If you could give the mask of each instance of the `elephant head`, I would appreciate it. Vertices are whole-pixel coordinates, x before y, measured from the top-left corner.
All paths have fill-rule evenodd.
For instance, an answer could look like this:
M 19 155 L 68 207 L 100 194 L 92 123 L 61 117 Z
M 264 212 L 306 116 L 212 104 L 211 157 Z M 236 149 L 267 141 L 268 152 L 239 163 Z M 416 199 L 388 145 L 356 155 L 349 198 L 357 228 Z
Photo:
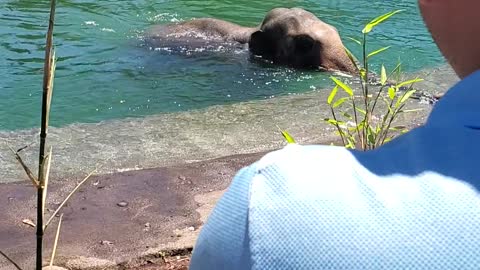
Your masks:
M 261 56 L 278 64 L 283 64 L 298 68 L 319 68 L 327 70 L 338 70 L 353 73 L 355 68 L 345 52 L 344 47 L 336 28 L 320 20 L 316 16 L 309 12 L 299 8 L 277 8 L 270 11 L 265 17 L 259 29 L 251 34 L 249 41 L 249 49 L 252 54 Z

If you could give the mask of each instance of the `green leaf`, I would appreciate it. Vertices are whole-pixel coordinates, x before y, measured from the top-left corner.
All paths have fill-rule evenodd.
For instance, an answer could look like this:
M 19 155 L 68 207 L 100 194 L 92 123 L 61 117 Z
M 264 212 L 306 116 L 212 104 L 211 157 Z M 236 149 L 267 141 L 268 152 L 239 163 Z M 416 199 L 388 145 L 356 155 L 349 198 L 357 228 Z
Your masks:
M 398 62 L 396 66 L 392 71 L 392 74 L 401 70 L 401 64 L 403 63 L 399 62 Z
M 420 109 L 415 109 L 405 110 L 401 111 L 405 113 L 414 112 L 422 111 L 425 109 L 418 108 Z
M 352 89 L 341 81 L 336 78 L 332 76 L 330 78 L 340 87 L 350 96 L 353 96 L 353 92 Z
M 337 120 L 333 119 L 330 119 L 328 118 L 323 120 L 330 124 L 334 125 L 338 125 L 339 122 Z
M 366 70 L 363 68 L 362 67 L 359 71 L 360 75 L 362 80 L 365 81 L 367 80 L 367 75 L 366 77 L 367 73 Z
M 369 58 L 377 54 L 386 50 L 390 48 L 392 46 L 386 46 L 388 47 L 384 47 L 372 52 L 367 55 L 367 58 Z
M 338 85 L 336 85 L 332 90 L 329 96 L 328 95 L 327 104 L 329 104 L 329 106 L 335 97 L 337 93 L 338 89 Z
M 367 133 L 367 139 L 370 144 L 374 144 L 375 142 L 375 138 L 374 134 L 375 135 L 373 130 L 372 130 L 371 126 L 368 126 Z
M 365 121 L 361 121 L 357 126 L 356 128 L 358 128 L 358 130 L 362 130 L 365 126 Z
M 393 108 L 391 106 L 391 101 L 390 101 L 386 98 L 384 96 L 383 100 L 386 104 L 387 108 L 389 112 L 387 113 L 392 114 L 393 114 Z
M 352 119 L 352 116 L 346 112 L 345 113 L 344 111 L 343 116 L 349 119 Z
M 397 11 L 393 11 L 380 16 L 374 19 L 367 24 L 362 31 L 363 34 L 367 34 L 376 26 L 384 21 L 388 19 L 392 16 L 404 10 L 395 10 Z
M 388 92 L 389 97 L 392 101 L 395 97 L 396 95 L 396 92 L 394 88 L 393 87 L 389 87 Z
M 353 41 L 359 45 L 362 45 L 361 41 L 360 41 L 356 39 L 351 37 L 346 37 L 349 39 Z
M 402 87 L 402 86 L 414 84 L 414 83 L 424 81 L 423 79 L 417 78 L 415 79 L 409 80 L 401 83 L 397 85 L 398 88 Z
M 339 106 L 345 102 L 345 101 L 349 99 L 349 97 L 344 97 L 339 99 L 333 104 L 332 108 L 335 108 Z
M 405 94 L 403 96 L 400 101 L 401 104 L 405 102 L 409 98 L 417 91 L 415 90 L 411 90 L 409 91 Z
M 398 131 L 406 129 L 406 127 L 404 126 L 397 126 L 393 127 L 390 127 L 390 130 L 394 131 Z
M 366 111 L 357 107 L 356 106 L 356 110 L 364 115 L 366 115 Z
M 345 145 L 346 148 L 351 149 L 355 149 L 355 143 L 354 138 L 351 137 L 347 137 L 348 144 Z
M 281 132 L 283 136 L 289 144 L 294 144 L 296 143 L 293 137 L 286 131 L 281 131 Z
M 387 78 L 386 70 L 384 66 L 385 65 L 382 65 L 381 70 L 381 85 L 384 86 L 386 84 Z

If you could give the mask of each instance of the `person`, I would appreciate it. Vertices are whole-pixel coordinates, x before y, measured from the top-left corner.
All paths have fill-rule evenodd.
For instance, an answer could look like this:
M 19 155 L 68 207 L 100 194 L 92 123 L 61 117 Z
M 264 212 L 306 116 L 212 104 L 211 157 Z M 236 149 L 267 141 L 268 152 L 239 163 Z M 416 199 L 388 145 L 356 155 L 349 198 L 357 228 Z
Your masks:
M 241 170 L 217 205 L 204 226 L 194 248 L 190 266 L 190 270 L 235 269 L 276 269 L 480 269 L 480 70 L 480 21 L 477 17 L 480 10 L 480 0 L 419 0 L 419 6 L 425 22 L 440 50 L 462 80 L 448 91 L 435 106 L 425 124 L 375 150 L 366 152 L 352 151 L 339 147 L 290 145 L 281 150 L 267 154 L 257 162 Z

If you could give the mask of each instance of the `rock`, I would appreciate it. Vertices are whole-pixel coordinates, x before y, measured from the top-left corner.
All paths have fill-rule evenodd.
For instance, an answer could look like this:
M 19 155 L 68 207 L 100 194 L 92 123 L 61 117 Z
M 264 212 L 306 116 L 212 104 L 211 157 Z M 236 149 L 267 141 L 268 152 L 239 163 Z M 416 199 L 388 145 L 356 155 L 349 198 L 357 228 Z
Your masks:
M 99 243 L 102 245 L 109 245 L 107 246 L 113 245 L 113 242 L 105 240 L 103 240 Z
M 186 179 L 186 177 L 182 175 L 178 176 L 178 179 L 182 181 L 185 181 Z
M 122 207 L 127 207 L 128 206 L 128 202 L 122 201 L 118 203 L 117 202 L 117 206 Z

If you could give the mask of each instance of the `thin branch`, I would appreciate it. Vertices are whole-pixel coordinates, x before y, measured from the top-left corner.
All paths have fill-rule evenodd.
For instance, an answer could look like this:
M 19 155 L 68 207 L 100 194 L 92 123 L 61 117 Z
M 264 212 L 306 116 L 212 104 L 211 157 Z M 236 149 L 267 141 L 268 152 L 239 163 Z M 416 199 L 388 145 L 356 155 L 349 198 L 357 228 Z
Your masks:
M 44 171 L 44 175 L 43 186 L 44 190 L 43 195 L 43 215 L 45 212 L 46 198 L 47 196 L 50 171 L 52 158 L 52 147 L 50 147 L 49 153 L 46 158 L 46 168 L 41 171 Z
M 362 146 L 362 150 L 366 150 L 364 148 L 364 136 L 361 136 L 360 131 L 358 128 L 358 122 L 357 111 L 355 101 L 355 97 L 353 96 L 351 97 L 352 101 L 352 104 L 354 112 L 355 128 L 356 126 L 357 133 L 361 142 Z
M 377 137 L 378 141 L 375 142 L 376 147 L 377 146 L 381 145 L 382 140 L 381 139 L 383 136 L 384 131 L 385 133 L 385 125 L 389 115 L 390 115 L 391 111 L 393 114 L 393 108 L 392 108 L 394 100 L 393 98 L 390 102 L 390 104 L 387 103 L 387 112 L 384 116 L 382 120 L 380 127 L 379 135 Z
M 79 189 L 81 185 L 87 181 L 98 169 L 99 168 L 96 168 L 88 174 L 82 181 L 78 183 L 76 187 L 72 190 L 58 207 L 51 216 L 45 224 L 43 230 L 45 231 L 48 226 L 56 215 L 62 208 L 75 192 Z
M 54 242 L 51 258 L 49 266 L 52 267 L 55 258 L 58 242 L 60 231 L 61 226 L 63 217 L 63 214 L 61 214 L 59 220 L 57 228 L 57 230 Z
M 379 90 L 376 97 L 375 98 L 373 105 L 370 111 L 371 111 L 372 115 L 374 112 L 374 110 L 375 108 L 380 95 L 383 91 L 383 89 L 384 89 L 386 85 L 383 85 Z
M 369 111 L 369 104 L 370 104 L 368 95 L 369 91 L 368 87 L 369 81 L 368 76 L 369 78 L 368 57 L 366 50 L 367 35 L 368 34 L 364 33 L 363 38 L 363 58 L 364 62 L 365 78 L 362 77 L 362 80 L 364 80 L 365 87 L 364 88 L 364 96 L 365 112 L 363 134 L 362 143 L 362 147 L 364 151 L 365 149 L 369 143 L 367 138 L 368 134 L 368 128 L 370 124 L 369 122 L 369 118 L 371 114 Z
M 12 147 L 8 146 L 12 152 L 15 156 L 16 159 L 20 164 L 26 173 L 28 177 L 31 181 L 32 183 L 37 189 L 40 184 L 39 183 L 39 182 L 25 163 L 21 157 L 18 152 L 24 149 L 20 148 L 19 151 L 15 151 Z
M 0 250 L 0 254 L 4 257 L 12 264 L 16 267 L 17 270 L 23 270 L 19 265 L 8 256 L 5 253 Z
M 337 120 L 333 107 L 329 107 L 331 108 L 331 112 L 334 120 L 335 120 L 335 126 L 336 126 L 342 140 L 343 145 L 346 146 L 346 144 L 344 136 L 340 127 Z M 347 129 L 348 131 L 348 126 Z
M 381 144 L 384 144 L 385 140 L 387 139 L 389 130 L 391 126 L 391 125 L 396 118 L 399 112 L 404 108 L 405 104 L 405 103 L 401 105 L 399 106 L 401 107 L 397 108 L 397 109 L 391 117 L 387 126 L 385 130 L 385 133 L 382 140 Z

